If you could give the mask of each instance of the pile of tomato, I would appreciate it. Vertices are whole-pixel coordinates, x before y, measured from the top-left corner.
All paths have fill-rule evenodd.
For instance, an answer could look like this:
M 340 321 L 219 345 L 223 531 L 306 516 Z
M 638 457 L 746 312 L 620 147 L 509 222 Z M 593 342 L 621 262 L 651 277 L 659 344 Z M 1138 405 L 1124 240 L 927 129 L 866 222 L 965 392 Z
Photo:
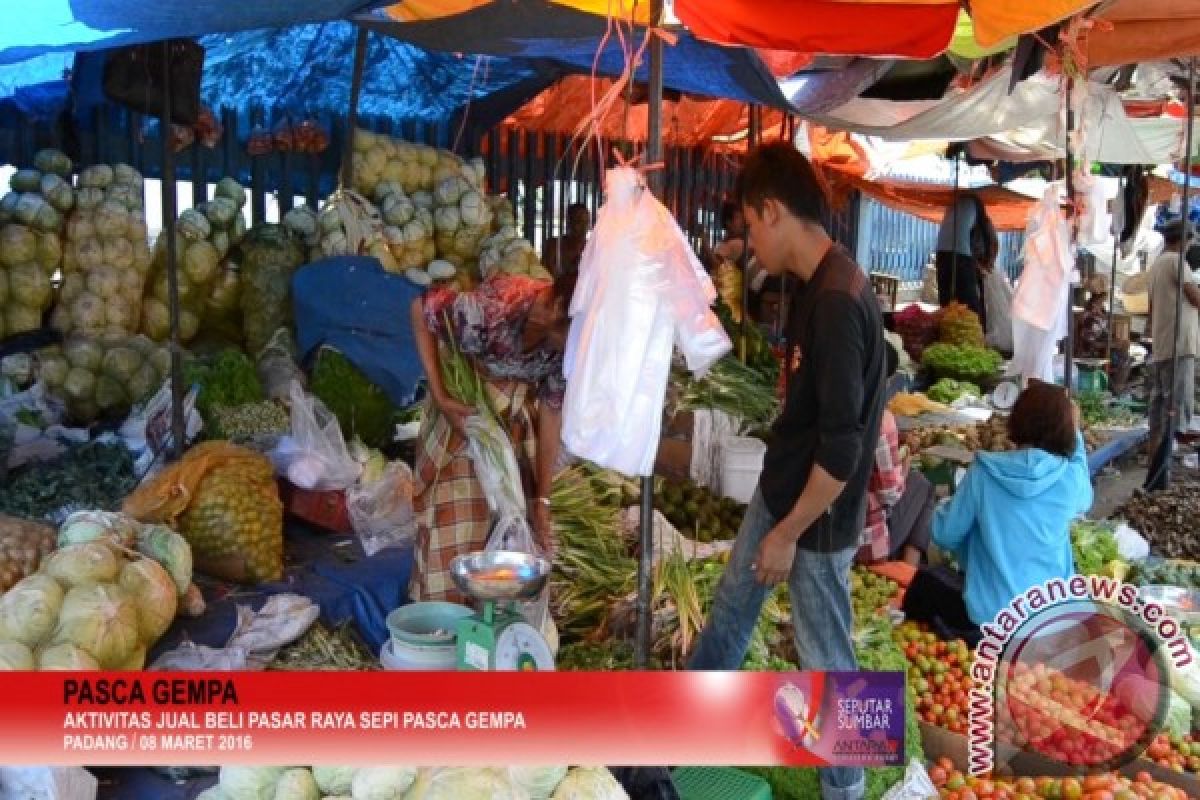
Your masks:
M 1200 740 L 1189 734 L 1181 738 L 1170 736 L 1165 733 L 1159 733 L 1146 750 L 1144 757 L 1174 771 L 1200 773 Z
M 1082 777 L 993 779 L 967 776 L 957 770 L 949 759 L 942 758 L 929 767 L 929 776 L 938 789 L 941 800 L 1189 800 L 1188 795 L 1181 789 L 1154 781 L 1148 773 L 1142 772 L 1132 779 L 1113 773 Z
M 972 682 L 970 675 L 972 656 L 971 650 L 963 640 L 945 641 L 940 639 L 923 624 L 905 621 L 895 631 L 895 640 L 909 662 L 909 680 L 914 691 L 916 708 L 919 718 L 923 721 L 957 733 L 965 733 L 967 729 L 969 698 Z

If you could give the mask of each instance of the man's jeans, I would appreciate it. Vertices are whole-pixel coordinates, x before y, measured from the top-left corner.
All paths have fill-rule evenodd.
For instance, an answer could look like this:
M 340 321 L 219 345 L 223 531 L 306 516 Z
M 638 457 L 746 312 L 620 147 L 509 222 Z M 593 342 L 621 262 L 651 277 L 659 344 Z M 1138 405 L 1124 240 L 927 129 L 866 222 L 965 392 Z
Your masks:
M 853 547 L 840 552 L 820 553 L 798 548 L 788 581 L 799 666 L 806 670 L 852 671 L 857 669 L 851 636 L 853 623 L 849 591 L 849 572 L 857 549 Z M 711 613 L 687 667 L 692 670 L 740 670 L 769 589 L 757 582 L 750 565 L 756 560 L 760 543 L 776 524 L 759 491 L 748 506 L 728 563 L 719 584 Z M 865 794 L 865 777 L 861 768 L 823 768 L 821 778 L 823 800 L 860 800 Z

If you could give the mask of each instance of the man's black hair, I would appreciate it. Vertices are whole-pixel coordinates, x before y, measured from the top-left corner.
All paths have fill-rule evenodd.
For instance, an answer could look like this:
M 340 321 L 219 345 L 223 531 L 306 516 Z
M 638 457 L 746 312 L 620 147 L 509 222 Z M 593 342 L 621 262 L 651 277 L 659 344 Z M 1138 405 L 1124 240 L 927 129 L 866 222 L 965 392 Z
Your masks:
M 722 203 L 721 212 L 721 226 L 724 231 L 728 231 L 736 215 L 740 213 L 741 209 L 738 203 L 732 200 L 728 200 Z
M 749 154 L 739 174 L 736 185 L 736 191 L 741 203 L 761 212 L 766 200 L 771 199 L 777 200 L 794 216 L 820 226 L 824 224 L 827 206 L 824 188 L 809 160 L 788 142 L 773 142 L 758 147 Z

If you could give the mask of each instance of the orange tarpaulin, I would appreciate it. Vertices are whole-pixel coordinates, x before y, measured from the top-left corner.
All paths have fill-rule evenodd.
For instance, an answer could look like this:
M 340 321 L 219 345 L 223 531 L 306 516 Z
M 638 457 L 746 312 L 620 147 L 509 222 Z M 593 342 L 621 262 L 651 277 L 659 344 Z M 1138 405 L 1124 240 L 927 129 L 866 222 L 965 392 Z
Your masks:
M 1076 14 L 1096 4 L 1097 0 L 971 0 L 970 10 L 977 42 L 985 47 L 998 43 L 1011 36 L 1039 30 Z
M 1118 0 L 1115 4 L 1096 16 L 1100 22 L 1087 35 L 1088 67 L 1112 66 L 1196 55 L 1200 57 L 1200 4 L 1194 0 Z

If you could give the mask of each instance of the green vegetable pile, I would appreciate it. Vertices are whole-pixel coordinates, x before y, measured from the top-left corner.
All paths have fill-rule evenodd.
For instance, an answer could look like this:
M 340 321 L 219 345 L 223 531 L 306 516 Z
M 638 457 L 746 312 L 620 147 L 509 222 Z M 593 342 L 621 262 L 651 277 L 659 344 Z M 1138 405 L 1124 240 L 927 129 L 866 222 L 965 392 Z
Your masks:
M 681 534 L 700 542 L 706 542 L 735 539 L 746 508 L 732 499 L 716 496 L 706 488 L 689 481 L 678 482 L 664 479 L 659 485 L 654 504 Z
M 886 608 L 899 591 L 898 584 L 886 577 L 877 574 L 864 567 L 857 566 L 852 569 L 850 581 L 852 605 L 855 621 L 861 623 L 879 615 L 881 609 Z
M 751 323 L 746 325 L 747 354 L 746 365 L 763 375 L 772 387 L 778 379 L 780 365 L 773 352 L 770 344 L 759 326 Z M 732 309 L 719 298 L 716 305 L 716 313 L 731 340 L 735 344 L 734 352 L 739 355 L 742 327 L 733 317 Z
M 1087 520 L 1080 520 L 1071 525 L 1071 542 L 1076 571 L 1084 575 L 1095 575 L 1102 574 L 1106 565 L 1119 557 L 1114 524 L 1107 522 L 1099 522 Z
M 190 361 L 184 368 L 185 383 L 200 385 L 196 405 L 210 437 L 215 439 L 228 438 L 221 430 L 217 410 L 235 408 L 261 402 L 264 398 L 263 390 L 254 363 L 241 351 L 228 348 L 211 360 L 199 359 Z
M 597 643 L 585 641 L 581 641 L 563 645 L 556 654 L 555 665 L 556 669 L 562 671 L 614 671 L 634 669 L 634 650 L 632 642 L 617 640 Z M 650 660 L 649 669 L 662 669 L 662 663 L 652 656 Z
M 271 400 L 229 408 L 218 407 L 213 410 L 213 429 L 218 433 L 214 437 L 228 440 L 237 443 L 251 442 L 263 436 L 286 435 L 290 429 L 290 417 L 283 407 Z
M 779 406 L 775 391 L 778 372 L 770 373 L 742 363 L 732 355 L 725 355 L 702 378 L 696 379 L 680 363 L 672 371 L 672 381 L 680 390 L 678 410 L 714 409 L 724 411 L 735 418 L 740 419 L 752 430 L 760 430 L 769 426 L 778 414 Z
M 0 487 L 0 513 L 30 519 L 54 521 L 64 509 L 117 510 L 127 494 L 137 485 L 131 454 L 123 445 L 91 442 L 70 449 L 57 458 L 50 461 L 27 465 L 10 474 Z
M 1200 588 L 1200 564 L 1191 561 L 1175 560 L 1144 560 L 1133 563 L 1130 576 L 1131 582 L 1139 586 L 1152 585 L 1167 585 L 1185 588 Z
M 1002 362 L 1002 358 L 996 350 L 970 345 L 955 345 L 938 343 L 925 348 L 921 360 L 922 366 L 938 377 L 947 377 L 974 383 L 981 383 L 994 377 Z
M 982 391 L 977 385 L 964 381 L 960 381 L 950 378 L 941 378 L 925 394 L 931 400 L 938 403 L 951 404 L 964 396 L 982 397 Z
M 1114 399 L 1108 391 L 1087 391 L 1078 393 L 1077 398 L 1084 424 L 1088 426 L 1099 426 L 1132 427 L 1142 423 L 1142 418 L 1128 409 L 1114 403 Z
M 385 392 L 374 384 L 342 354 L 329 348 L 322 348 L 318 355 L 311 377 L 310 389 L 338 419 L 344 436 L 348 439 L 356 436 L 370 447 L 381 449 L 390 444 L 394 435 L 393 421 L 397 410 Z

